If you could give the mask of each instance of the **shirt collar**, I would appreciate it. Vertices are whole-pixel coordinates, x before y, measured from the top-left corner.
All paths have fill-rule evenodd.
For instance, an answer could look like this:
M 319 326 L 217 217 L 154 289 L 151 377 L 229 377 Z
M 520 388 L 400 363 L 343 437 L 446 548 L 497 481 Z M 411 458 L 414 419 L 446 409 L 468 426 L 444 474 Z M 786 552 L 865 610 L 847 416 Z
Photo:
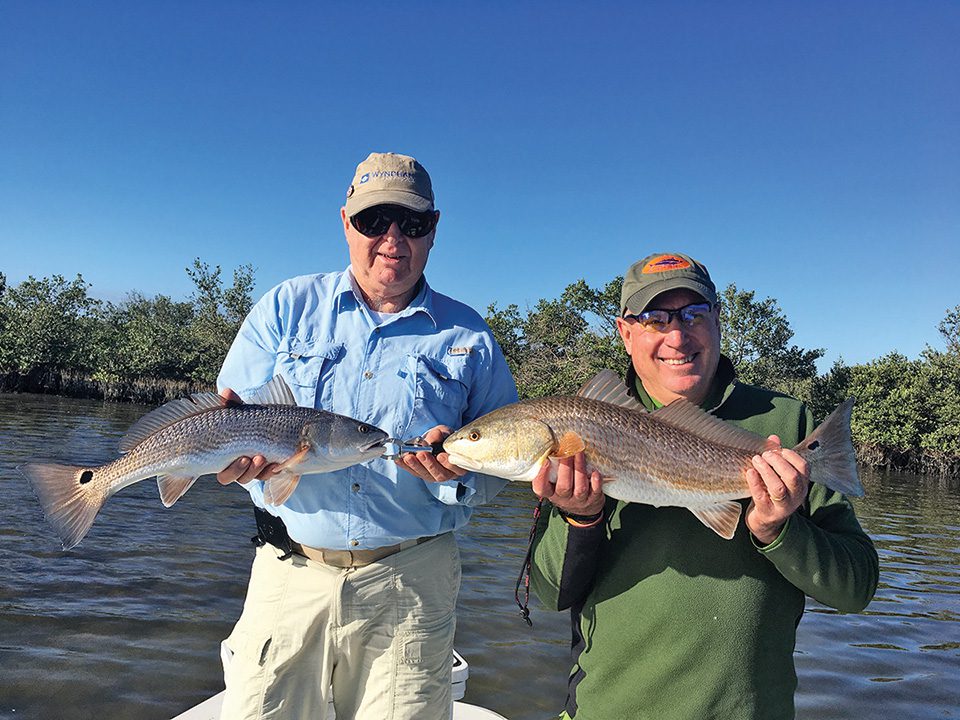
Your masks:
M 425 277 L 422 275 L 419 285 L 419 290 L 405 309 L 394 315 L 388 322 L 401 318 L 408 317 L 421 312 L 425 314 L 436 327 L 436 322 L 433 302 L 434 294 Z M 350 266 L 348 266 L 339 279 L 334 291 L 337 305 L 340 309 L 348 309 L 343 305 L 344 301 L 350 303 L 349 309 L 362 308 L 369 310 L 358 288 Z

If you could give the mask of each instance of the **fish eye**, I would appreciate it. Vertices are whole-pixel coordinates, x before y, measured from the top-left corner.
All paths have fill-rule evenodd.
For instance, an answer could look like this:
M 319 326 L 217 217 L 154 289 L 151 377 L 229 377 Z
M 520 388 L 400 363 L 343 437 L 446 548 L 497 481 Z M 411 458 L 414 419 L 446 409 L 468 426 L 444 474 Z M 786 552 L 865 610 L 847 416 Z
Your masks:
M 368 425 L 364 424 L 359 424 L 358 429 L 361 434 L 365 434 L 369 432 L 371 428 Z
M 480 431 L 473 430 L 468 434 L 468 438 L 472 441 L 477 441 L 479 440 L 481 436 L 479 432 Z

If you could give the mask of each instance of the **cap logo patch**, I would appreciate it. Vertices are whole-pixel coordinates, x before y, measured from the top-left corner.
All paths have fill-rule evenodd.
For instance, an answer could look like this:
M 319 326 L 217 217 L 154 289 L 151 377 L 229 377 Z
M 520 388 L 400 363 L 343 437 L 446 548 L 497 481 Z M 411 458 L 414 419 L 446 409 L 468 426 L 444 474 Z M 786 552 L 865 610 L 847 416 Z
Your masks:
M 691 266 L 689 262 L 682 258 L 674 255 L 663 255 L 652 259 L 644 266 L 641 272 L 646 274 L 685 269 Z
M 366 174 L 362 175 L 359 181 L 359 184 L 363 184 L 369 181 L 370 178 L 369 173 L 364 173 Z

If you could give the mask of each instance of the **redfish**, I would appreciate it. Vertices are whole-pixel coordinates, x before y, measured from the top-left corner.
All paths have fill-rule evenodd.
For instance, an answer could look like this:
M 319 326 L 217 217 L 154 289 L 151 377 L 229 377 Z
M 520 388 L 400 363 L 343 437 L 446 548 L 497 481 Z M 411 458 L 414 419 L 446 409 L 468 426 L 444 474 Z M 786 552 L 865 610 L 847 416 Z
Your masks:
M 656 506 L 680 506 L 688 509 L 703 523 L 727 540 L 734 536 L 742 509 L 737 499 L 751 497 L 746 478 L 752 456 L 780 448 L 778 444 L 723 421 L 682 399 L 649 413 L 627 393 L 622 381 L 609 369 L 598 374 L 574 396 L 555 396 L 521 401 L 500 408 L 475 420 L 448 437 L 443 444 L 451 462 L 463 468 L 511 480 L 532 481 L 544 462 L 583 451 L 588 471 L 598 470 L 604 477 L 603 493 L 617 499 Z M 806 459 L 810 468 L 810 480 L 847 495 L 863 495 L 850 433 L 850 419 L 854 400 L 850 397 L 793 450 Z
M 292 495 L 302 474 L 330 472 L 382 456 L 387 433 L 367 423 L 326 411 L 297 406 L 291 391 L 279 376 L 249 397 L 250 404 L 228 403 L 215 393 L 202 393 L 169 402 L 139 419 L 120 442 L 121 457 L 105 465 L 94 467 L 31 462 L 18 468 L 30 480 L 47 520 L 59 536 L 65 550 L 75 546 L 86 535 L 106 500 L 126 486 L 156 476 L 163 505 L 170 507 L 190 488 L 199 475 L 218 473 L 239 456 L 263 455 L 268 462 L 280 464 L 281 472 L 264 481 L 264 499 L 268 504 L 281 505 Z

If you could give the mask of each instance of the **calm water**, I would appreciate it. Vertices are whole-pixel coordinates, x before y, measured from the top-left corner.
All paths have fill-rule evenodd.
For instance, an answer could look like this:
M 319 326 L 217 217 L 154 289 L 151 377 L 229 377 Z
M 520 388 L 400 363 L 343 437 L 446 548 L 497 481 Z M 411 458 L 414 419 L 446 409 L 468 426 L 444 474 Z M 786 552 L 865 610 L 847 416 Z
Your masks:
M 235 486 L 223 490 L 212 481 L 200 482 L 170 510 L 159 504 L 155 482 L 137 483 L 109 500 L 85 542 L 65 554 L 43 524 L 38 504 L 14 466 L 32 457 L 99 463 L 113 458 L 119 436 L 146 408 L 47 397 L 0 395 L 0 539 L 0 719 L 80 720 L 92 718 L 166 720 L 222 688 L 217 647 L 239 614 L 253 551 L 249 539 L 255 530 L 246 493 Z M 809 720 L 837 718 L 959 718 L 960 704 L 960 483 L 899 475 L 865 475 L 866 497 L 857 503 L 858 515 L 879 546 L 882 580 L 876 599 L 863 615 L 844 616 L 812 603 L 801 625 L 796 658 L 799 672 L 798 716 Z M 491 708 L 514 720 L 543 720 L 555 715 L 563 700 L 567 668 L 568 619 L 564 613 L 548 613 L 532 602 L 534 627 L 529 629 L 517 616 L 513 594 L 534 503 L 528 487 L 512 484 L 489 506 L 480 509 L 460 538 L 464 567 L 456 645 L 471 665 L 466 701 Z

